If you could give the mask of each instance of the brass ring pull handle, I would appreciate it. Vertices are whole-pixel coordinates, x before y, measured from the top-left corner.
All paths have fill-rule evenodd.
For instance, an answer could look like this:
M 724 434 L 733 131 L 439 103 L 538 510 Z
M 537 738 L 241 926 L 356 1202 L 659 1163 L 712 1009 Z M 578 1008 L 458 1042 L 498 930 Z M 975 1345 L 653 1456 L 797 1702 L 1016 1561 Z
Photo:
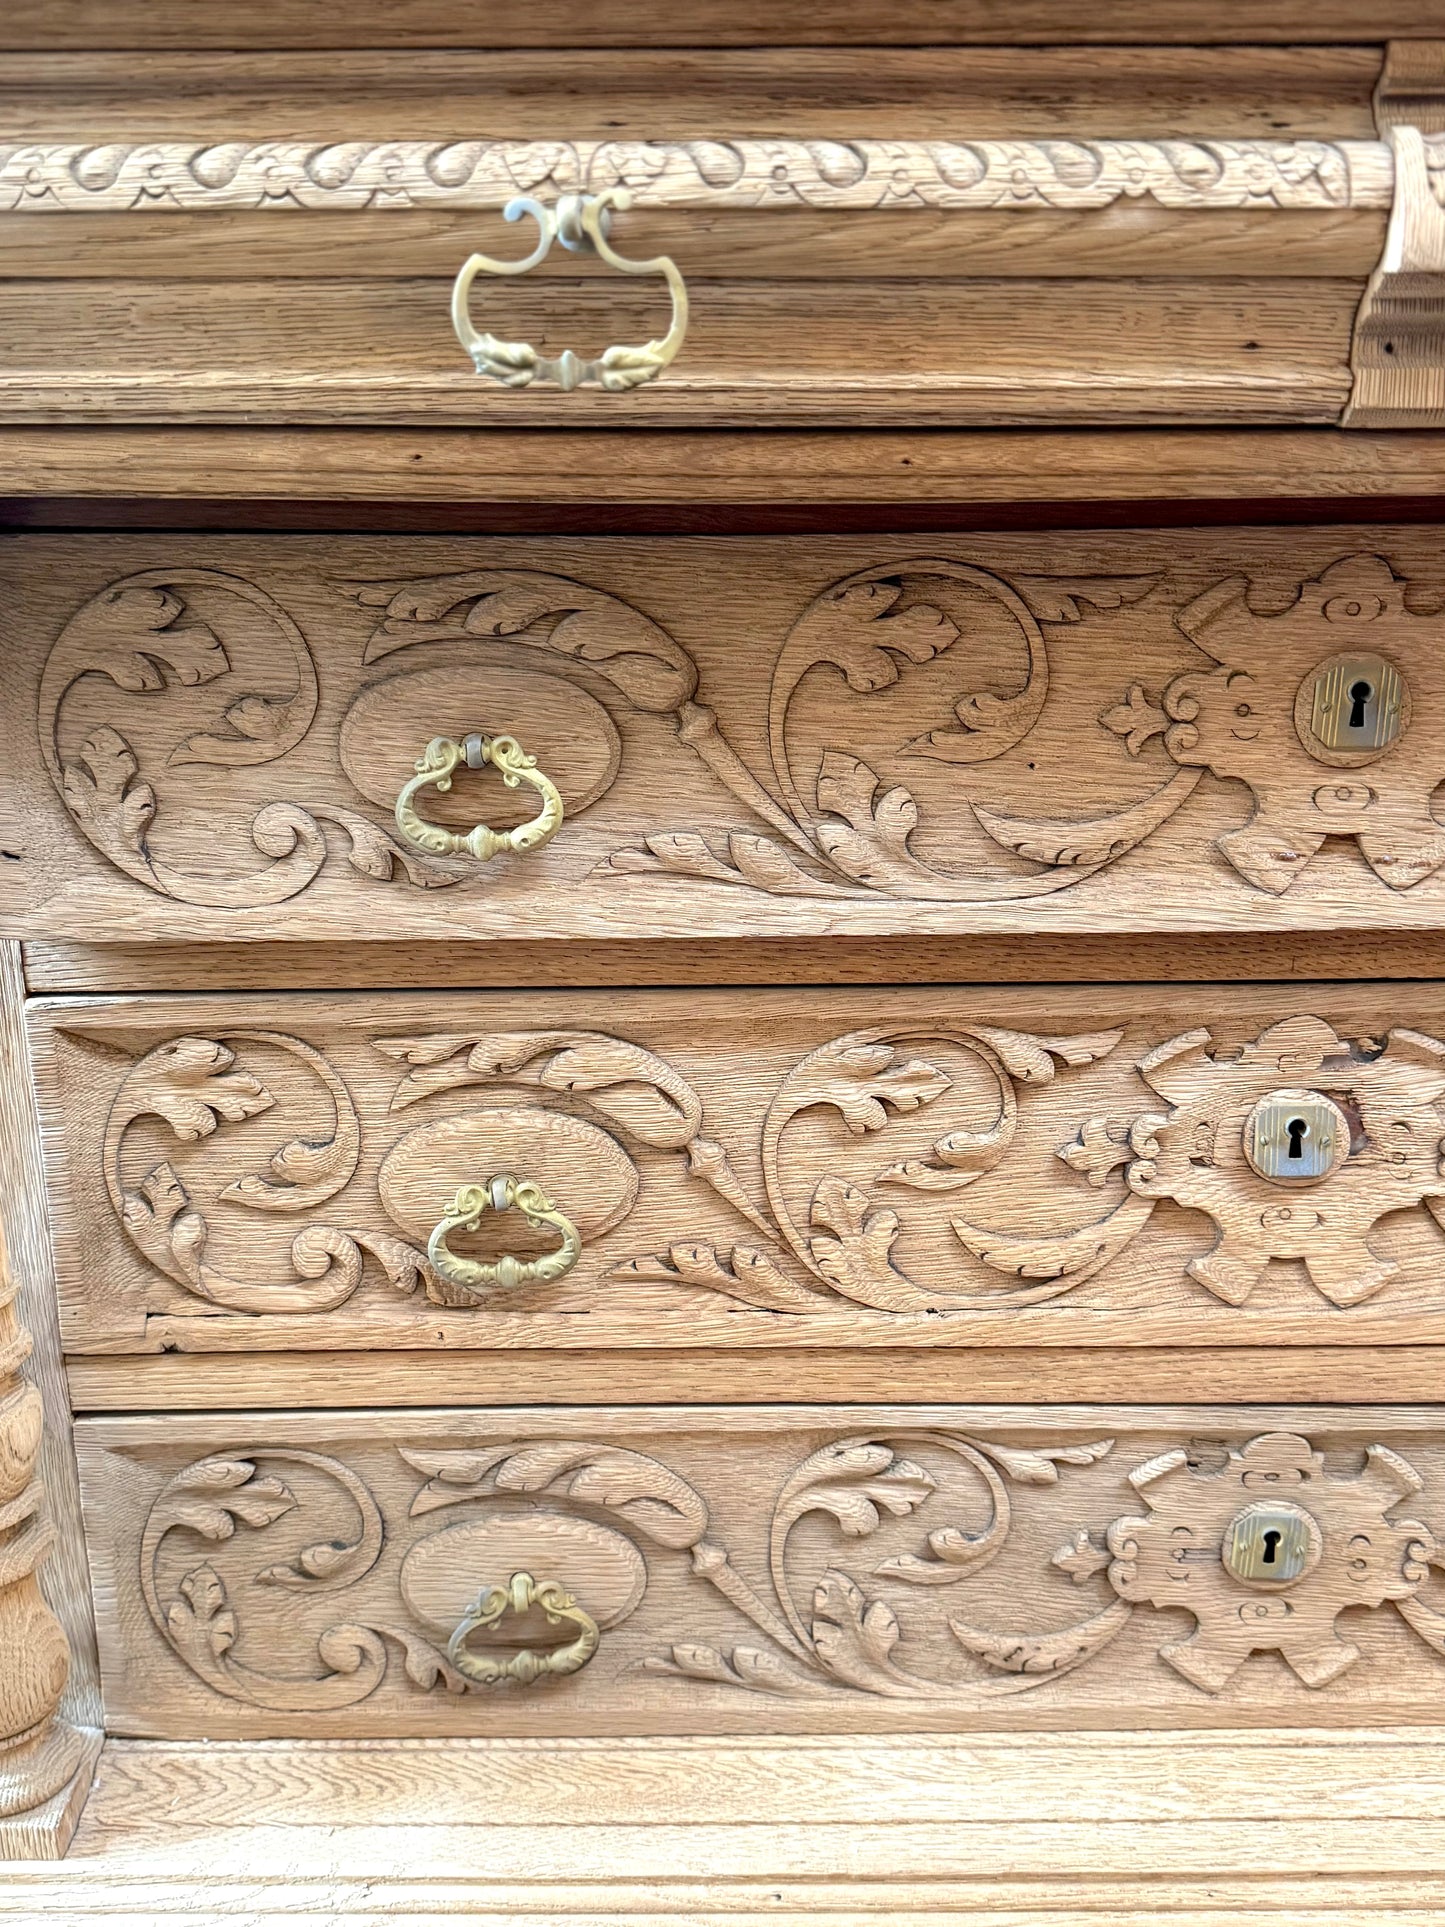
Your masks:
M 572 1269 L 581 1253 L 581 1236 L 569 1219 L 555 1208 L 535 1183 L 499 1174 L 484 1184 L 461 1187 L 449 1212 L 432 1232 L 427 1247 L 427 1257 L 438 1276 L 451 1284 L 472 1290 L 497 1286 L 506 1287 L 556 1280 Z M 485 1210 L 502 1211 L 516 1207 L 534 1228 L 552 1227 L 562 1235 L 561 1247 L 527 1262 L 508 1253 L 492 1263 L 466 1258 L 452 1253 L 446 1240 L 458 1228 L 475 1231 Z
M 562 799 L 556 787 L 510 734 L 489 738 L 473 732 L 460 742 L 444 737 L 433 738 L 415 766 L 416 774 L 400 790 L 395 807 L 395 819 L 402 836 L 420 849 L 437 856 L 469 855 L 483 862 L 502 852 L 521 854 L 543 847 L 562 825 L 564 812 Z M 416 809 L 414 799 L 421 790 L 432 785 L 444 793 L 451 788 L 453 775 L 460 766 L 479 770 L 489 763 L 500 772 L 504 785 L 514 789 L 524 782 L 541 793 L 542 807 L 537 815 L 513 829 L 498 832 L 481 822 L 465 833 L 455 833 L 424 819 Z
M 596 1653 L 601 1637 L 597 1623 L 557 1581 L 537 1581 L 527 1572 L 517 1572 L 507 1585 L 484 1586 L 453 1632 L 446 1648 L 448 1660 L 469 1680 L 486 1685 L 508 1680 L 526 1686 L 545 1676 L 565 1676 L 578 1672 Z M 576 1626 L 576 1636 L 566 1645 L 545 1651 L 522 1648 L 504 1660 L 471 1651 L 465 1642 L 478 1630 L 492 1630 L 509 1614 L 521 1615 L 534 1606 L 539 1607 L 550 1624 Z
M 452 324 L 459 340 L 478 372 L 510 388 L 524 388 L 536 380 L 553 380 L 565 392 L 593 379 L 609 392 L 624 392 L 656 379 L 679 352 L 689 321 L 688 294 L 680 271 L 668 256 L 635 262 L 618 254 L 607 240 L 611 210 L 627 211 L 633 199 L 625 188 L 613 188 L 596 195 L 565 194 L 552 209 L 530 197 L 516 197 L 505 205 L 503 217 L 511 223 L 529 214 L 537 221 L 541 236 L 532 253 L 519 261 L 505 262 L 475 253 L 462 265 L 452 288 Z M 595 360 L 583 361 L 570 348 L 554 359 L 543 357 L 527 342 L 506 342 L 489 333 L 479 333 L 471 321 L 469 305 L 472 284 L 479 273 L 517 277 L 545 260 L 555 239 L 569 250 L 593 254 L 615 270 L 628 275 L 660 274 L 666 279 L 672 303 L 672 322 L 665 336 L 640 345 L 611 345 Z

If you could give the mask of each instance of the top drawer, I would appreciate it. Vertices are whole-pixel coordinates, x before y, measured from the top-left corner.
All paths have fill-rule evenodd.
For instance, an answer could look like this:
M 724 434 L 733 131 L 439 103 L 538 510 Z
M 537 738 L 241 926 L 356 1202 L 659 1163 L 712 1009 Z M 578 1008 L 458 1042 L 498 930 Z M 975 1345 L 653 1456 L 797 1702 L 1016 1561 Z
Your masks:
M 0 608 L 0 683 L 7 750 L 0 781 L 0 935 L 161 940 L 710 937 L 1439 927 L 1445 907 L 1445 831 L 1430 802 L 1445 773 L 1445 672 L 1436 530 L 1373 528 L 790 539 L 14 538 Z M 538 764 L 510 794 L 491 769 L 459 770 L 447 794 L 417 776 L 430 743 L 513 738 Z M 438 855 L 427 822 L 458 840 L 482 819 L 498 830 L 539 821 L 524 853 Z
M 1430 338 L 1433 146 L 1391 147 L 1392 118 L 1430 119 L 1431 56 L 1376 46 L 727 48 L 597 47 L 590 51 L 199 52 L 15 54 L 0 85 L 0 421 L 823 426 L 1100 422 L 1416 424 L 1440 419 Z M 537 230 L 505 227 L 502 213 L 521 195 L 542 210 L 622 190 L 608 245 L 651 271 L 625 275 L 573 225 L 542 260 L 474 283 L 475 370 L 448 317 L 453 277 L 476 250 L 505 265 L 525 261 Z M 1360 306 L 1395 202 L 1418 208 L 1424 242 L 1394 248 L 1413 306 L 1376 342 Z M 656 256 L 672 257 L 690 290 L 690 326 L 662 371 L 648 344 L 676 345 Z

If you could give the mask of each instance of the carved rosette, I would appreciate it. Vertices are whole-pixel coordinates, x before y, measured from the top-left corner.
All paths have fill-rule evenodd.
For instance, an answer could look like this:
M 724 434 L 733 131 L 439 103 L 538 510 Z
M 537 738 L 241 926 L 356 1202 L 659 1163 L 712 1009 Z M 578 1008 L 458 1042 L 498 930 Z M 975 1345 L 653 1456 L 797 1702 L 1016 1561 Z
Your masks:
M 3 1237 L 0 1231 L 0 1820 L 29 1812 L 68 1785 L 85 1754 L 85 1736 L 55 1716 L 69 1672 L 69 1651 L 64 1633 L 41 1592 L 37 1574 L 54 1543 L 54 1529 L 44 1512 L 44 1488 L 35 1471 L 44 1430 L 40 1392 L 19 1375 L 31 1344 L 15 1312 L 18 1283 L 10 1274 Z

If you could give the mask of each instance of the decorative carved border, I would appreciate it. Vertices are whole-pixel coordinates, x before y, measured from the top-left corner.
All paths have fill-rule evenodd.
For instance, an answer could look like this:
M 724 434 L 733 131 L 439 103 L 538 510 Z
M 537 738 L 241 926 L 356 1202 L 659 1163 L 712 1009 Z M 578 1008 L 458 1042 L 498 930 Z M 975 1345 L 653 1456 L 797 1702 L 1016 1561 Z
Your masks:
M 0 146 L 0 212 L 151 212 L 265 208 L 337 211 L 426 206 L 497 208 L 519 193 L 549 195 L 626 186 L 643 206 L 862 209 L 926 206 L 952 210 L 1034 209 L 1087 210 L 1144 197 L 1175 210 L 1389 209 L 1394 195 L 1394 162 L 1388 142 L 1342 140 L 1048 140 L 919 141 L 725 138 L 682 141 L 456 140 L 74 142 Z M 1445 193 L 1444 141 L 1429 156 L 1436 193 Z

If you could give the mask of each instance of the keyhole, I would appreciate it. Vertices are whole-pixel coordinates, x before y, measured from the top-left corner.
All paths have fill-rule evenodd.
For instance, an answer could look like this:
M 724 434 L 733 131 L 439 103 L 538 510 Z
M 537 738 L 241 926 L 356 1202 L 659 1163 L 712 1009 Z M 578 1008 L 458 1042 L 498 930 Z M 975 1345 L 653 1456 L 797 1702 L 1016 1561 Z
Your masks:
M 1283 1535 L 1278 1529 L 1268 1529 L 1263 1536 L 1263 1545 L 1262 1564 L 1268 1566 L 1275 1564 L 1277 1551 Z
M 1349 693 L 1352 704 L 1348 727 L 1358 729 L 1365 727 L 1365 713 L 1366 707 L 1374 693 L 1372 685 L 1364 679 L 1356 681 L 1350 688 Z
M 1308 1135 L 1309 1127 L 1307 1121 L 1301 1118 L 1295 1118 L 1288 1121 L 1287 1126 L 1288 1140 L 1287 1157 L 1291 1160 L 1300 1160 L 1304 1154 L 1304 1139 Z

